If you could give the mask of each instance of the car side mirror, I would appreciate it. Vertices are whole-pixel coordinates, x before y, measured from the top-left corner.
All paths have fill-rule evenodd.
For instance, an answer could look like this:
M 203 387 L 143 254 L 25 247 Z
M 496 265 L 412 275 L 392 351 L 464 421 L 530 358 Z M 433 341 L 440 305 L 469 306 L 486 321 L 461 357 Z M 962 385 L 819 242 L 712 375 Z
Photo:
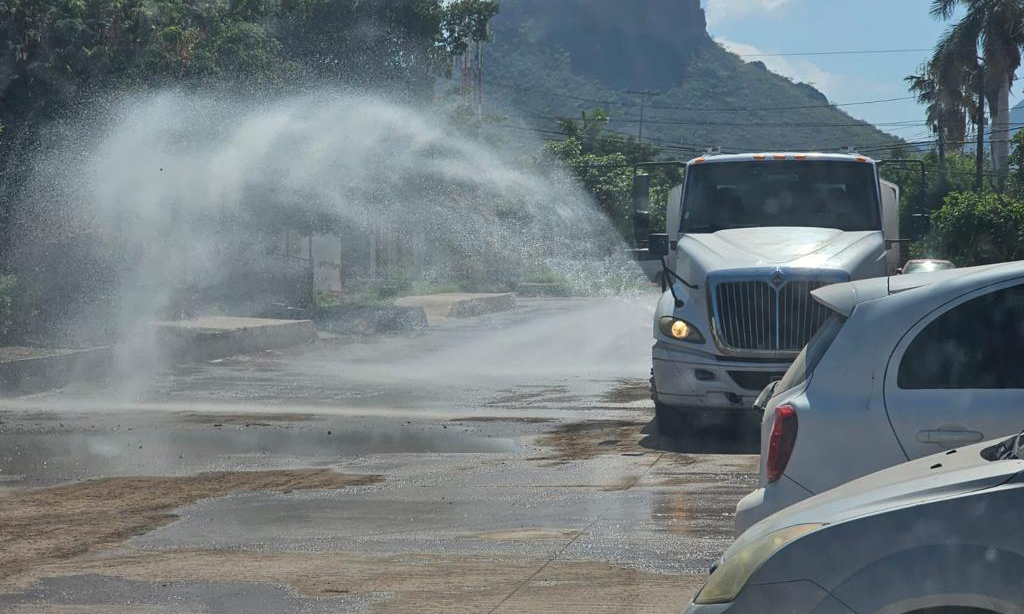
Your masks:
M 669 238 L 667 233 L 661 233 L 657 234 L 650 234 L 648 238 L 648 251 L 651 256 L 663 257 L 668 255 L 670 250 Z

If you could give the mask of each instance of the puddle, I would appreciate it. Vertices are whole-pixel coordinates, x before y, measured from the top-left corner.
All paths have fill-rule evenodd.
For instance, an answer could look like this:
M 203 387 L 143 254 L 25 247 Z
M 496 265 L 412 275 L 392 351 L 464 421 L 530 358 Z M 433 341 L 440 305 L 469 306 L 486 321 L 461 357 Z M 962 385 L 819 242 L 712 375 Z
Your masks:
M 289 428 L 256 426 L 264 417 L 253 417 L 252 423 L 217 422 L 204 427 L 172 430 L 140 428 L 115 431 L 0 433 L 0 485 L 41 485 L 98 476 L 127 475 L 177 475 L 215 469 L 257 469 L 304 466 L 334 462 L 340 459 L 377 454 L 433 453 L 509 453 L 519 449 L 514 439 L 483 436 L 477 433 L 443 425 L 425 427 L 404 425 L 397 421 L 386 422 L 381 426 L 348 427 L 341 431 L 336 424 L 326 423 L 314 430 L 307 425 Z

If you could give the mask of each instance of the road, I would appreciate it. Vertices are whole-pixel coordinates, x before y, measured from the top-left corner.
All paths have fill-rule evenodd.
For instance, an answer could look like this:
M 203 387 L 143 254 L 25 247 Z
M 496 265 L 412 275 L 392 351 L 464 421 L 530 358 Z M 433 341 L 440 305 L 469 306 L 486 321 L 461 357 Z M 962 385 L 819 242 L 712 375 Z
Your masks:
M 469 612 L 680 612 L 731 538 L 732 507 L 757 482 L 751 442 L 695 437 L 688 441 L 668 440 L 657 433 L 647 392 L 652 296 L 624 299 L 524 299 L 514 312 L 440 323 L 417 335 L 371 338 L 325 338 L 307 346 L 149 372 L 140 368 L 107 382 L 3 401 L 0 405 L 0 612 L 36 613 Z

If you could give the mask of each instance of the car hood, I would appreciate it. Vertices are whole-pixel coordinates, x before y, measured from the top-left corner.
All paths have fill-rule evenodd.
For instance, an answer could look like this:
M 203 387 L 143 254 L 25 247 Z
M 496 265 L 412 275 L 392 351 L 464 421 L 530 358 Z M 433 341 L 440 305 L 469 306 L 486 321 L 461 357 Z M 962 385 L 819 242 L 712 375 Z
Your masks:
M 724 230 L 713 233 L 685 234 L 679 241 L 680 258 L 690 258 L 705 271 L 754 267 L 783 267 L 842 270 L 850 273 L 864 261 L 865 254 L 876 256 L 881 251 L 882 237 L 879 231 L 846 232 L 834 229 L 805 227 L 762 227 Z
M 808 523 L 822 523 L 833 524 L 861 516 L 920 502 L 944 498 L 990 488 L 1004 483 L 1024 470 L 1024 461 L 1018 460 L 987 461 L 981 455 L 981 451 L 1007 438 L 1002 438 L 973 445 L 907 462 L 860 478 L 790 506 L 762 520 L 745 531 L 723 555 L 723 559 L 756 538 L 786 527 Z

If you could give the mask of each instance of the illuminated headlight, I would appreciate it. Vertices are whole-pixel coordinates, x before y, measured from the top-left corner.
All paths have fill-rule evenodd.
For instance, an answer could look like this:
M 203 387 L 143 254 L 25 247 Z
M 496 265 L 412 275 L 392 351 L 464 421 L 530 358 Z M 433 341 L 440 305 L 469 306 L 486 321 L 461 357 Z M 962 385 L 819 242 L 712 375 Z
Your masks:
M 700 332 L 691 324 L 683 320 L 669 316 L 665 316 L 659 319 L 659 327 L 662 333 L 669 337 L 677 340 L 695 343 L 704 343 L 704 339 Z
M 719 565 L 712 574 L 694 600 L 695 604 L 714 604 L 731 602 L 736 598 L 753 573 L 779 549 L 798 538 L 825 525 L 818 523 L 791 526 L 768 534 L 752 541 Z

